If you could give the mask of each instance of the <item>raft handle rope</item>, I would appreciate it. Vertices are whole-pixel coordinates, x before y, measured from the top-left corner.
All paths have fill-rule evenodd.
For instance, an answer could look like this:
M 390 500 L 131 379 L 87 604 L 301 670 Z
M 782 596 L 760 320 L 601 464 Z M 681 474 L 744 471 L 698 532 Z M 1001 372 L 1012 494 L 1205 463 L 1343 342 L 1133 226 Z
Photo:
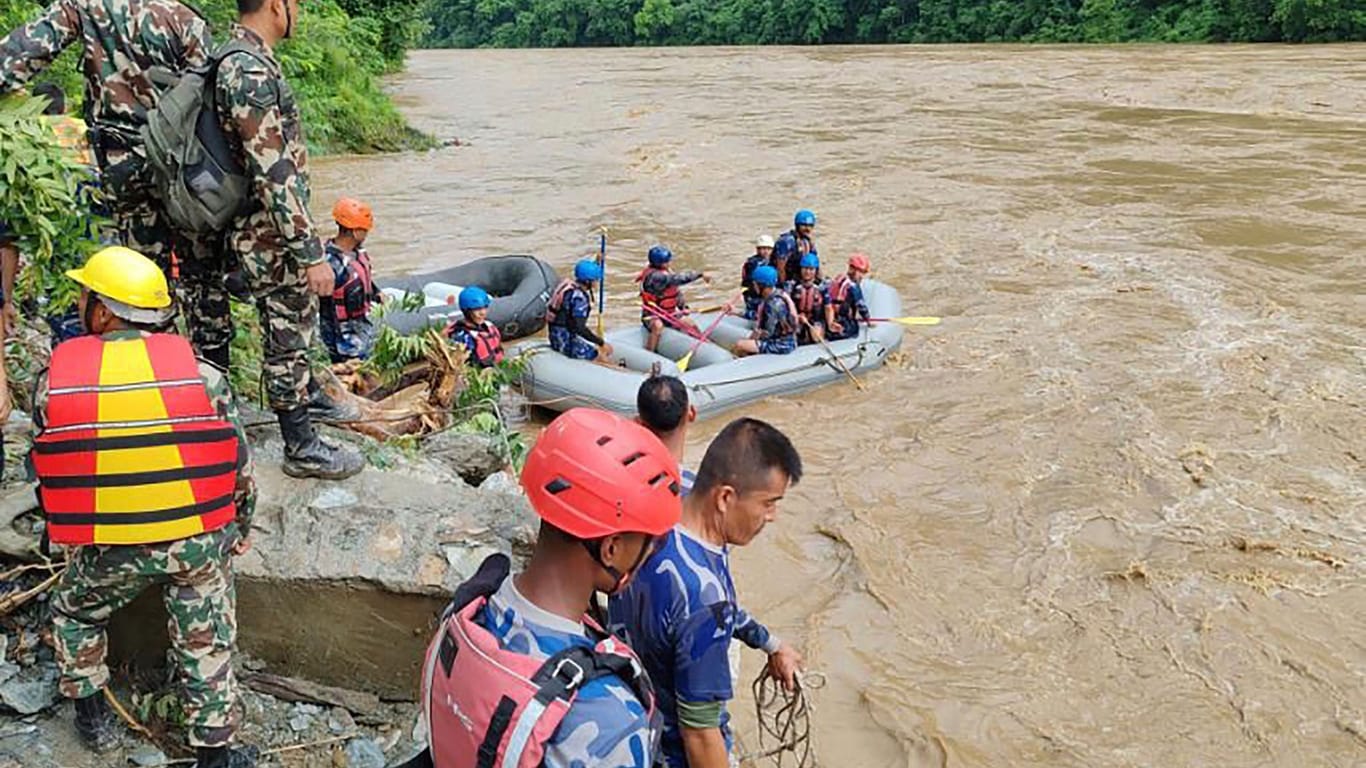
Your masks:
M 795 691 L 788 691 L 763 669 L 752 685 L 759 736 L 759 749 L 739 757 L 739 764 L 768 759 L 779 768 L 783 767 L 790 752 L 796 768 L 813 768 L 818 765 L 812 749 L 811 721 L 815 710 L 807 692 L 824 688 L 826 677 L 818 672 L 797 673 Z

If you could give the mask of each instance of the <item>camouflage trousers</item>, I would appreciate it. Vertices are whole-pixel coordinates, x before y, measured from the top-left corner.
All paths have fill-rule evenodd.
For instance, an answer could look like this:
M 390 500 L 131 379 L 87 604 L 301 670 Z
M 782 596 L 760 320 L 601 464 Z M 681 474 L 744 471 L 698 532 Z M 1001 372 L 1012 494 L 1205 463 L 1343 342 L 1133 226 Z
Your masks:
M 68 698 L 83 698 L 99 691 L 108 682 L 106 625 L 113 613 L 127 605 L 148 587 L 161 586 L 167 614 L 174 671 L 181 690 L 189 741 L 192 746 L 219 746 L 229 743 L 239 721 L 236 684 L 231 665 L 231 654 L 236 635 L 235 602 L 229 550 L 236 538 L 235 527 L 162 544 L 134 546 L 85 546 L 74 549 L 67 568 L 51 596 L 54 644 L 61 673 L 60 690 Z
M 151 206 L 142 206 L 131 212 L 115 213 L 115 221 L 121 243 L 157 261 L 172 282 L 180 312 L 185 321 L 190 340 L 198 355 L 221 365 L 226 365 L 233 332 L 228 295 L 224 282 L 230 261 L 224 254 L 221 239 L 215 238 L 211 241 L 187 238 L 175 232 L 165 220 L 164 215 Z M 176 257 L 173 267 L 172 254 Z

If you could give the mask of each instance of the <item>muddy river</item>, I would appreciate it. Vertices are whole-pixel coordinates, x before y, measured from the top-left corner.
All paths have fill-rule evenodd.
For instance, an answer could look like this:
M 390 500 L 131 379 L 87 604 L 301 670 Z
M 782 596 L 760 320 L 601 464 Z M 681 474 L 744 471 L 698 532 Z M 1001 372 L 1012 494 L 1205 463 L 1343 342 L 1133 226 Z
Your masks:
M 428 154 L 319 160 L 314 171 L 318 214 L 345 192 L 373 202 L 379 224 L 371 242 L 379 274 L 431 268 L 490 253 L 536 253 L 564 269 L 596 246 L 596 228 L 608 227 L 609 321 L 635 317 L 631 278 L 653 241 L 671 244 L 679 265 L 735 274 L 755 235 L 786 230 L 797 207 L 816 209 L 820 250 L 827 260 L 866 250 L 879 278 L 901 287 L 908 313 L 944 316 L 941 327 L 911 329 L 901 356 L 858 390 L 843 384 L 751 410 L 794 434 L 808 466 L 776 524 L 737 558 L 737 580 L 747 606 L 800 646 L 829 680 L 817 697 L 816 751 L 825 766 L 1362 766 L 1366 760 L 1366 163 L 1366 48 L 1342 47 L 981 47 L 417 52 L 393 89 L 416 126 L 465 143 Z M 694 429 L 693 462 L 723 419 Z

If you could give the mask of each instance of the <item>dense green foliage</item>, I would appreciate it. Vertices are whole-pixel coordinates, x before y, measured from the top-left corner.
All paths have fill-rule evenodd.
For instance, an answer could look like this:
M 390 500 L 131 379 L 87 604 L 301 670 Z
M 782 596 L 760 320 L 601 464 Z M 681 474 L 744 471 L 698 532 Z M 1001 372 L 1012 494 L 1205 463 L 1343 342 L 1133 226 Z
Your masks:
M 406 49 L 426 31 L 419 0 L 309 0 L 293 38 L 280 45 L 278 52 L 287 77 L 298 95 L 304 117 L 305 133 L 313 150 L 324 152 L 371 152 L 430 146 L 430 139 L 410 128 L 380 87 L 379 76 L 401 68 Z M 83 92 L 78 71 L 80 45 L 74 45 L 43 78 L 59 82 L 67 92 L 69 109 L 77 113 Z M 204 0 L 186 3 L 197 9 L 210 23 L 216 42 L 225 39 L 235 14 L 235 0 Z M 0 35 L 37 15 L 46 3 L 39 0 L 0 0 Z
M 1360 0 L 429 0 L 431 28 L 427 44 L 450 47 L 520 47 L 760 44 L 1047 42 L 1316 42 L 1366 39 L 1366 4 Z

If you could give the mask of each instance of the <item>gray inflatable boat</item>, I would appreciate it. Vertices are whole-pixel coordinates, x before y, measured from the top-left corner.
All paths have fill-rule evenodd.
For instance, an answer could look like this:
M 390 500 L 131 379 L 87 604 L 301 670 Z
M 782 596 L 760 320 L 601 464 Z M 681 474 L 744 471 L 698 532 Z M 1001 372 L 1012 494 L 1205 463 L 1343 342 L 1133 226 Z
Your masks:
M 512 348 L 513 353 L 526 355 L 526 367 L 521 386 L 523 394 L 531 403 L 559 411 L 581 406 L 594 407 L 634 416 L 637 389 L 655 363 L 663 373 L 682 377 L 701 419 L 769 397 L 806 391 L 845 379 L 844 373 L 820 345 L 801 346 L 791 354 L 736 358 L 726 349 L 749 334 L 753 324 L 740 318 L 725 317 L 705 344 L 695 352 L 686 371 L 680 374 L 676 361 L 685 355 L 695 339 L 671 328 L 665 331 L 656 354 L 645 350 L 646 331 L 640 325 L 608 331 L 605 339 L 613 346 L 615 367 L 570 358 L 552 351 L 546 341 L 524 342 Z M 830 350 L 853 373 L 879 368 L 902 343 L 904 328 L 898 323 L 885 322 L 862 327 L 859 337 L 829 343 Z M 903 312 L 899 293 L 890 286 L 867 278 L 862 285 L 873 317 L 898 317 Z M 717 315 L 693 315 L 700 328 L 706 329 Z
M 531 255 L 502 255 L 482 258 L 437 271 L 376 280 L 379 286 L 386 294 L 401 299 L 404 294 L 418 294 L 424 296 L 426 307 L 413 311 L 391 311 L 381 315 L 378 322 L 405 334 L 417 333 L 430 326 L 441 328 L 461 314 L 455 302 L 461 289 L 473 285 L 484 288 L 492 297 L 488 320 L 498 327 L 504 339 L 514 339 L 534 334 L 543 327 L 548 300 L 559 279 L 553 267 Z

